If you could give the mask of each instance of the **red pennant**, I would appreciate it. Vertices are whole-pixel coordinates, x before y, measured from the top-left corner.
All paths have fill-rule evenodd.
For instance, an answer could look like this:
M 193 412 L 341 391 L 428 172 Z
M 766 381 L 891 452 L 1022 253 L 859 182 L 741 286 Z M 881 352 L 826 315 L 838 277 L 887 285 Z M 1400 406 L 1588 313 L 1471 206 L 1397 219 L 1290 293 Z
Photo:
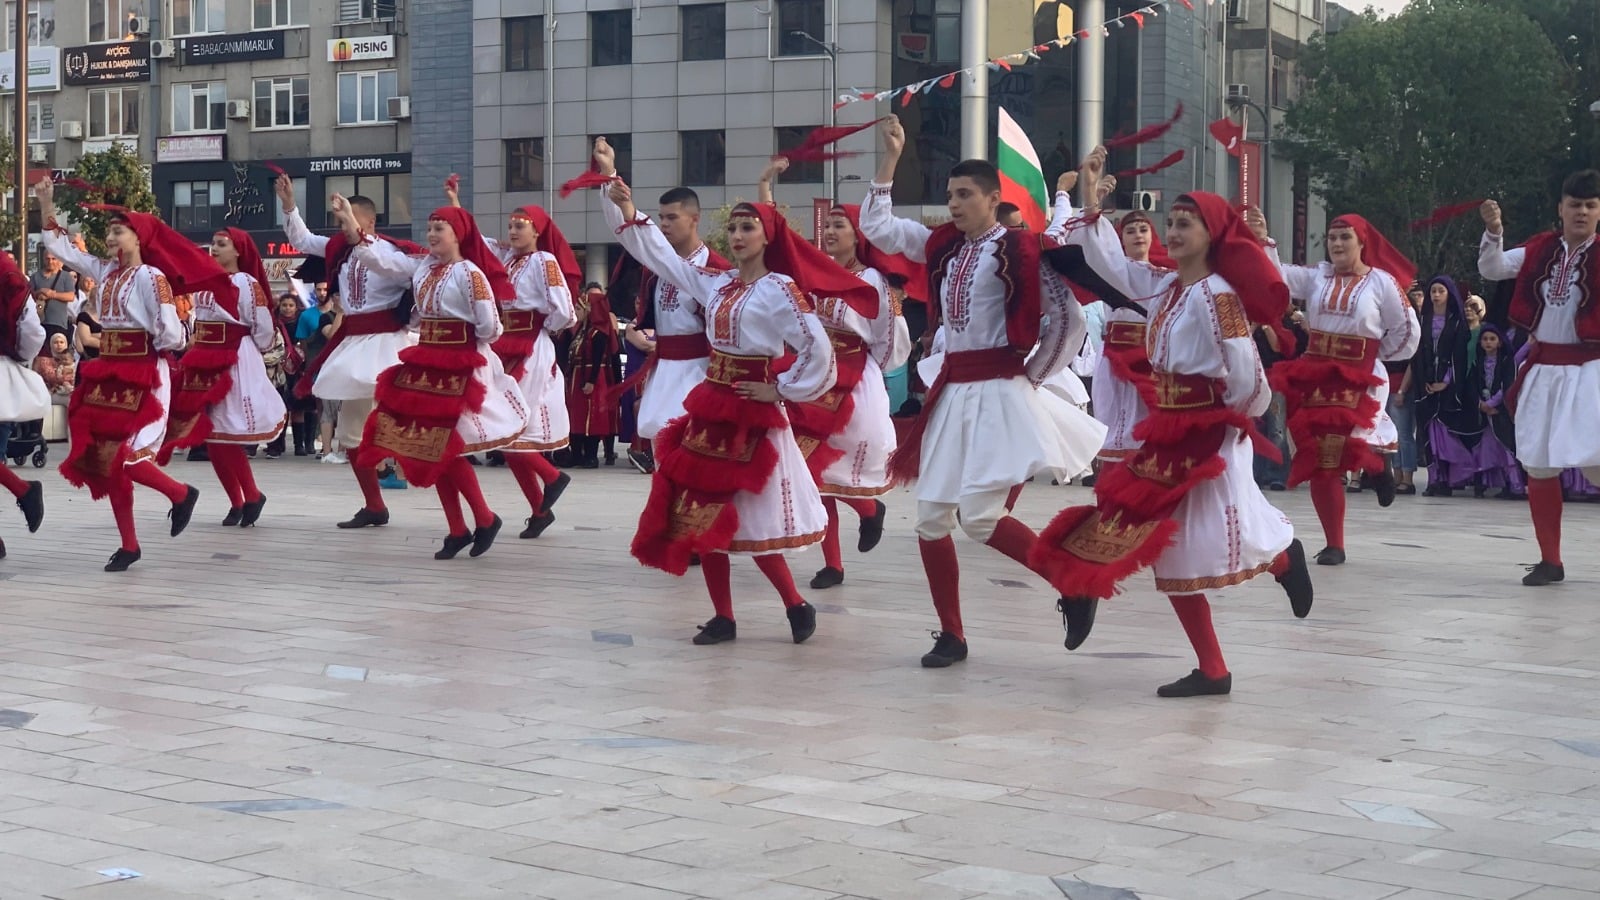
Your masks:
M 1208 127 L 1209 132 L 1217 141 L 1223 145 L 1230 156 L 1238 157 L 1241 152 L 1241 144 L 1243 137 L 1243 129 L 1241 125 L 1228 118 L 1222 118 L 1211 123 Z
M 1184 109 L 1180 101 L 1173 115 L 1170 119 L 1140 129 L 1129 135 L 1116 137 L 1105 141 L 1104 145 L 1108 150 L 1128 148 L 1155 140 L 1170 131 L 1183 115 Z
M 1191 0 L 1180 0 L 1183 6 L 1184 6 L 1192 11 L 1194 8 L 1192 4 Z
M 1081 30 L 1075 33 L 1075 36 L 1080 39 L 1086 39 L 1089 37 L 1089 33 L 1087 29 Z
M 1145 19 L 1143 14 L 1139 12 L 1134 12 L 1129 14 L 1132 19 L 1136 22 L 1138 28 L 1142 30 L 1145 26 Z
M 1012 66 L 1005 58 L 998 58 L 992 61 L 992 62 L 1004 70 L 1008 72 L 1012 71 Z
M 955 82 L 957 76 L 954 72 L 939 79 L 938 83 L 941 88 L 951 88 Z
M 1169 155 L 1154 165 L 1115 173 L 1115 177 L 1119 179 L 1131 178 L 1146 174 L 1151 174 L 1173 166 L 1185 158 L 1185 151 L 1181 149 Z
M 1413 222 L 1409 225 L 1409 230 L 1415 232 L 1440 224 L 1471 212 L 1479 208 L 1483 204 L 1484 198 L 1473 200 L 1438 208 L 1428 216 Z
M 904 108 L 909 106 L 914 96 L 915 92 L 911 90 L 907 90 L 902 96 L 900 105 Z

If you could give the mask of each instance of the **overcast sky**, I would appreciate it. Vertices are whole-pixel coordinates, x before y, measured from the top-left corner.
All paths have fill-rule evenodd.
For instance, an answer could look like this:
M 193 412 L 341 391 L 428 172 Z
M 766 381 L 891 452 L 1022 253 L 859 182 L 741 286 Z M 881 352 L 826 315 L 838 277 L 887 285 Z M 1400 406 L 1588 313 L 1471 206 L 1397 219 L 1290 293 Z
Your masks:
M 1359 12 L 1364 10 L 1369 4 L 1383 13 L 1394 14 L 1399 12 L 1406 6 L 1407 0 L 1338 0 L 1342 5 Z

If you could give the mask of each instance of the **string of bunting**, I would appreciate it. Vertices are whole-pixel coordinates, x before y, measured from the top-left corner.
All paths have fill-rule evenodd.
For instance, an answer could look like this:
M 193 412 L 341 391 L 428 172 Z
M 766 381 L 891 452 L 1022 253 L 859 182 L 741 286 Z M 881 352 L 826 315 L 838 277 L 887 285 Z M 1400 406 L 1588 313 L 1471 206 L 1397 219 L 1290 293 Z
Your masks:
M 1011 71 L 1013 67 L 1037 60 L 1046 53 L 1061 49 L 1088 38 L 1092 32 L 1086 27 L 1068 36 L 1034 46 L 1026 50 L 1000 56 L 979 65 L 957 70 L 914 83 L 880 91 L 862 91 L 855 88 L 840 94 L 833 108 L 840 109 L 853 103 L 875 101 L 890 101 L 899 96 L 901 107 L 909 106 L 913 98 L 921 94 L 931 93 L 935 89 L 948 89 L 954 86 L 959 76 L 973 77 L 981 66 L 994 71 Z M 1130 22 L 1142 31 L 1148 19 L 1157 17 L 1160 10 L 1175 2 L 1192 11 L 1196 0 L 1150 0 L 1144 7 L 1106 20 L 1098 27 L 1103 36 L 1110 37 L 1112 27 L 1123 30 Z M 1204 0 L 1209 7 L 1216 0 Z

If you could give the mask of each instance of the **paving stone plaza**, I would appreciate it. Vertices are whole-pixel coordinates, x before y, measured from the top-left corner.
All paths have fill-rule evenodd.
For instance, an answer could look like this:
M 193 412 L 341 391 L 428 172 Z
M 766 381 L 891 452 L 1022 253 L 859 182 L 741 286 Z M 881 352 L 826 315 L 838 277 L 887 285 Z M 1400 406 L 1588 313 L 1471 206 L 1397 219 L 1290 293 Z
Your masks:
M 491 898 L 740 898 L 744 900 L 1019 897 L 1082 900 L 1578 900 L 1600 895 L 1600 558 L 1600 505 L 1568 505 L 1568 583 L 1535 591 L 1517 581 L 1538 555 L 1522 503 L 1408 497 L 1382 512 L 1369 494 L 1350 498 L 1350 563 L 1317 570 L 1317 607 L 1300 622 L 1269 578 L 1215 596 L 1217 627 L 1235 679 L 1231 697 L 1162 701 L 1153 690 L 1194 665 L 1178 621 L 1148 581 L 1102 608 L 1093 638 L 1069 655 L 1048 588 L 997 553 L 959 538 L 971 660 L 944 671 L 917 667 L 936 625 L 915 547 L 909 493 L 891 494 L 888 535 L 867 558 L 846 550 L 847 584 L 807 595 L 822 613 L 815 638 L 794 646 L 779 603 L 752 564 L 734 563 L 739 640 L 710 648 L 688 642 L 711 611 L 697 576 L 677 580 L 637 566 L 626 550 L 649 480 L 623 468 L 578 473 L 543 539 L 517 541 L 524 504 L 506 470 L 479 470 L 507 529 L 487 557 L 432 560 L 444 524 L 432 491 L 388 492 L 395 524 L 352 534 L 331 527 L 359 505 L 347 468 L 286 459 L 254 464 L 269 501 L 258 529 L 219 528 L 225 505 L 209 465 L 177 462 L 169 470 L 204 491 L 193 526 L 177 541 L 162 536 L 163 500 L 139 489 L 145 559 L 122 576 L 99 571 L 117 541 L 110 510 L 43 469 L 49 514 L 35 536 L 8 507 L 0 522 L 10 553 L 0 572 L 0 898 L 74 900 L 475 900 Z M 1034 527 L 1085 490 L 1034 485 L 1018 511 Z M 1304 492 L 1275 495 L 1313 553 L 1322 543 Z M 802 585 L 822 562 L 815 550 L 791 558 Z

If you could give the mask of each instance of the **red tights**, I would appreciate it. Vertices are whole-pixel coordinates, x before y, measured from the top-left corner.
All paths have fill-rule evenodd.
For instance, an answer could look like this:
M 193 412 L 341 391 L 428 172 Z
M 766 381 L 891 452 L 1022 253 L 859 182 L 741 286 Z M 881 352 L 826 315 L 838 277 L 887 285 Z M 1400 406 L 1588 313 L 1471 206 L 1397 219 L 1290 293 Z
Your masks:
M 1562 565 L 1560 548 L 1561 542 L 1561 521 L 1563 509 L 1563 495 L 1559 478 L 1529 478 L 1527 486 L 1530 512 L 1542 561 L 1558 566 Z
M 959 566 L 953 537 L 947 535 L 937 540 L 919 539 L 919 547 L 934 606 L 939 617 L 942 631 L 964 642 L 964 636 L 960 608 Z
M 256 484 L 244 447 L 237 444 L 209 442 L 207 446 L 207 454 L 220 483 L 228 497 L 230 509 L 237 509 L 247 502 L 257 502 L 262 496 Z
M 843 567 L 840 539 L 840 523 L 838 504 L 842 503 L 852 509 L 863 519 L 876 515 L 876 503 L 871 498 L 843 498 L 827 496 L 822 499 L 827 513 L 827 529 L 822 544 L 825 566 L 842 571 Z
M 0 459 L 0 486 L 10 491 L 14 496 L 21 498 L 28 488 L 28 483 L 14 472 Z
M 720 552 L 701 554 L 701 569 L 716 615 L 730 620 L 734 619 L 732 600 L 731 577 L 731 560 L 728 554 Z M 786 560 L 782 554 L 769 554 L 755 557 L 754 562 L 777 591 L 786 608 L 798 606 L 805 602 L 798 590 Z
M 1326 546 L 1342 550 L 1344 546 L 1344 524 L 1346 505 L 1346 493 L 1337 472 L 1316 473 L 1311 479 L 1309 486 L 1313 504 L 1325 534 Z
M 542 454 L 536 453 L 509 452 L 504 454 L 507 466 L 515 477 L 529 503 L 534 516 L 541 516 L 544 511 L 544 486 L 559 478 L 559 471 Z
M 108 499 L 111 504 L 121 539 L 122 549 L 136 552 L 140 547 L 133 517 L 133 484 L 139 484 L 160 492 L 174 505 L 187 498 L 188 490 L 187 486 L 173 479 L 148 459 L 124 467 L 123 474 L 127 477 L 117 479 L 108 492 Z
M 350 450 L 349 455 L 349 464 L 364 498 L 364 509 L 373 512 L 381 512 L 386 511 L 386 506 L 379 483 L 378 468 L 359 465 L 356 461 L 355 450 Z
M 436 489 L 452 536 L 459 537 L 470 533 L 465 521 L 462 505 L 463 498 L 471 509 L 477 527 L 487 527 L 493 524 L 495 515 L 488 505 L 472 467 L 464 457 L 457 457 L 449 463 L 437 482 Z
M 1228 671 L 1213 627 L 1209 603 L 1204 594 L 1169 595 L 1169 600 L 1183 627 L 1197 655 L 1199 669 L 1206 677 L 1214 680 L 1223 677 Z

